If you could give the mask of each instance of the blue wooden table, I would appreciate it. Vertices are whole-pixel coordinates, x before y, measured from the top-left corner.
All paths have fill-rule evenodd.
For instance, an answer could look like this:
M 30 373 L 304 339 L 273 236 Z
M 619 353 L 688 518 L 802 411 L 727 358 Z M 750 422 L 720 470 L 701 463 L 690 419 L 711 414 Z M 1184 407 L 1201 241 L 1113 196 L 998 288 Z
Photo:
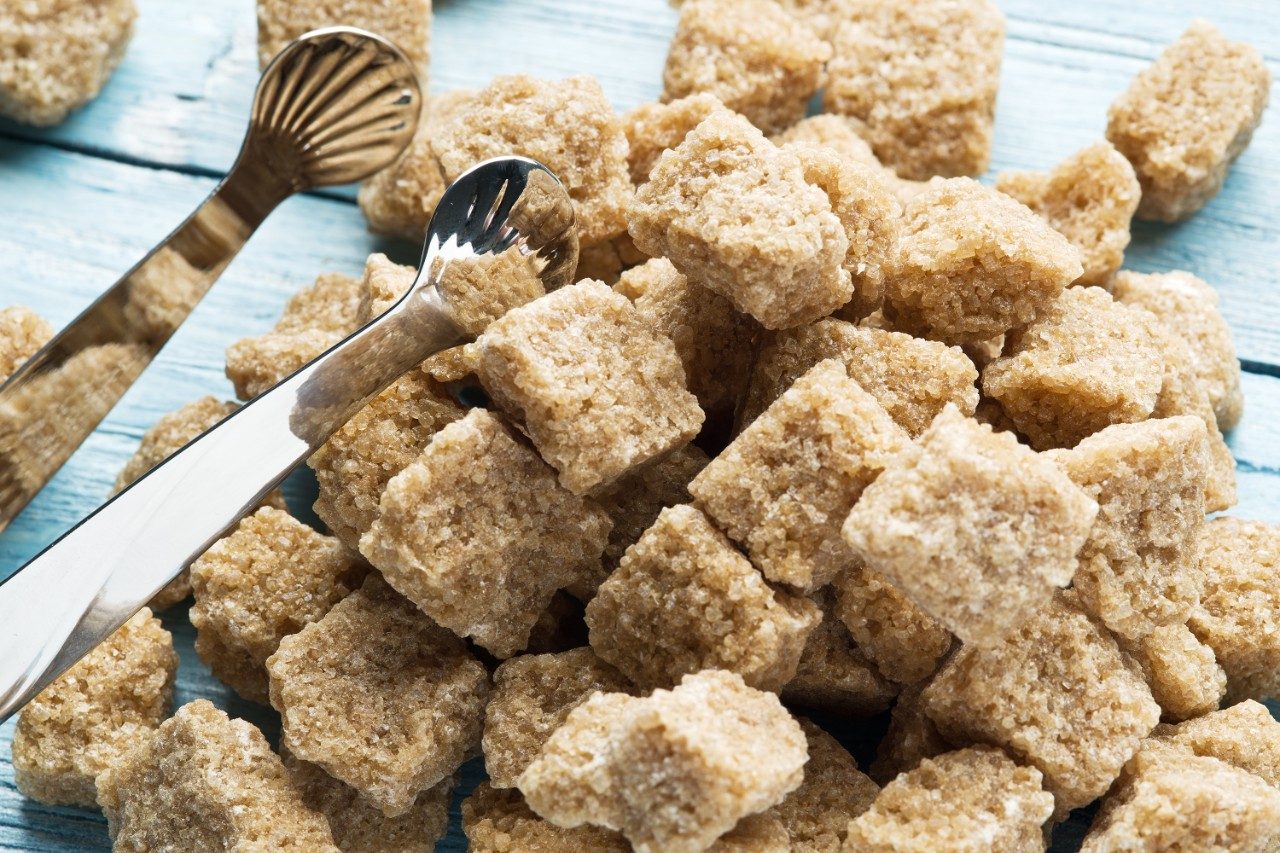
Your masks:
M 56 129 L 36 130 L 0 121 L 0 304 L 29 304 L 57 326 L 69 320 L 186 215 L 232 164 L 257 76 L 254 0 L 139 0 L 141 15 L 129 55 L 100 99 Z M 383 242 L 367 233 L 349 188 L 291 199 L 274 215 L 137 385 L 50 485 L 0 539 L 0 577 L 4 577 L 100 502 L 145 429 L 161 415 L 203 394 L 233 395 L 221 367 L 227 344 L 270 327 L 288 295 L 326 270 L 358 274 L 368 253 L 379 249 L 410 263 L 417 247 Z M 1272 0 L 1089 0 L 1079 3 L 1002 0 L 1009 31 L 999 101 L 993 168 L 1045 168 L 1103 135 L 1108 102 L 1195 16 L 1206 15 L 1230 36 L 1253 41 L 1280 78 L 1280 32 Z M 1176 227 L 1138 225 L 1126 263 L 1142 271 L 1189 269 L 1217 286 L 1244 366 L 1248 413 L 1229 441 L 1238 461 L 1242 516 L 1280 523 L 1280 117 L 1271 114 L 1235 168 L 1223 193 L 1193 219 Z M 619 110 L 656 98 L 675 14 L 663 0 L 436 0 L 431 88 L 481 87 L 495 74 L 521 72 L 547 77 L 593 73 Z M 8 761 L 12 723 L 0 728 L 0 850 L 106 849 L 104 819 L 97 813 L 30 804 L 17 793 Z M 203 696 L 272 730 L 269 713 L 241 701 L 212 679 L 192 652 L 192 632 L 182 611 L 165 616 L 182 652 L 177 703 Z M 309 485 L 303 475 L 290 482 L 290 503 L 301 512 L 308 502 Z M 461 850 L 465 844 L 456 825 L 440 849 Z

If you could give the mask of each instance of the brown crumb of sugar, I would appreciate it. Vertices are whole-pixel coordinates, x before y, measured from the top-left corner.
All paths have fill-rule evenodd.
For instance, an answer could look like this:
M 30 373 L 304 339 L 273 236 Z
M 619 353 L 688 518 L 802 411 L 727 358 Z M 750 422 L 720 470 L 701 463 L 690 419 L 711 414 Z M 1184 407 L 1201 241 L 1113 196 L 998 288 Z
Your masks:
M 686 676 L 673 690 L 657 690 L 644 699 L 598 692 L 571 713 L 520 779 L 519 786 L 535 812 L 563 827 L 590 823 L 621 831 L 640 853 L 660 850 L 681 853 L 704 850 L 745 817 L 775 806 L 801 784 L 808 749 L 804 733 L 774 695 L 749 688 L 739 675 L 714 669 Z
M 543 819 L 531 810 L 518 790 L 494 788 L 489 782 L 481 782 L 462 803 L 462 827 L 473 853 L 564 853 L 568 851 L 596 853 L 629 853 L 632 848 L 619 833 L 600 827 L 584 824 L 570 828 L 558 826 Z
M 684 505 L 663 510 L 655 522 L 625 554 L 617 570 L 602 585 L 586 609 L 591 646 L 640 688 L 670 687 L 687 674 L 714 667 L 740 673 L 751 686 L 776 691 L 793 678 L 808 636 L 821 620 L 820 609 L 809 600 L 770 588 L 763 578 L 698 509 Z
M 654 166 L 664 151 L 676 148 L 694 128 L 713 112 L 725 106 L 713 93 L 700 92 L 670 101 L 643 104 L 623 115 L 622 119 L 629 146 L 628 164 L 632 181 L 638 187 L 647 182 Z
M 809 720 L 800 719 L 799 723 L 807 741 L 808 756 L 801 785 L 789 794 L 785 800 L 765 814 L 779 818 L 786 830 L 791 845 L 788 849 L 810 853 L 838 853 L 847 833 L 849 822 L 868 809 L 879 793 L 879 786 L 859 770 L 854 759 L 837 740 Z
M 875 757 L 868 770 L 870 777 L 881 785 L 887 784 L 902 773 L 915 769 L 923 759 L 935 757 L 952 750 L 956 746 L 943 737 L 927 714 L 922 698 L 927 681 L 904 687 L 892 709 L 888 728 L 877 746 Z
M 1175 725 L 1163 725 L 1157 728 L 1153 736 L 1163 742 L 1188 750 L 1197 755 L 1218 759 L 1260 777 L 1272 785 L 1280 787 L 1280 726 L 1266 706 L 1252 700 L 1246 700 L 1228 708 L 1216 710 Z
M 780 695 L 787 705 L 849 717 L 867 717 L 886 710 L 897 691 L 896 686 L 882 678 L 873 664 L 855 644 L 846 629 L 833 614 L 829 596 L 821 595 L 816 599 L 823 610 L 823 620 L 809 635 L 793 678 L 783 688 Z
M 1176 723 L 1202 716 L 1216 710 L 1225 694 L 1226 674 L 1217 663 L 1212 650 L 1198 640 L 1185 624 L 1165 625 L 1136 641 L 1117 636 L 1122 648 L 1137 661 L 1156 701 L 1161 707 L 1163 721 Z
M 1040 217 L 1010 197 L 968 178 L 934 179 L 905 205 L 898 258 L 887 278 L 884 315 L 896 330 L 953 344 L 969 344 L 985 341 L 1035 321 L 1083 271 L 1079 251 Z
M 1130 241 L 1130 224 L 1142 193 L 1132 166 L 1110 143 L 1102 141 L 1078 151 L 1047 173 L 1019 171 L 999 173 L 995 185 L 996 189 L 1009 195 L 1038 213 L 1080 250 L 1084 271 L 1076 284 L 1105 286 L 1123 263 L 1124 251 Z
M 584 647 L 557 654 L 519 656 L 503 663 L 494 673 L 494 691 L 486 709 L 482 748 L 490 785 L 501 788 L 514 787 L 520 775 L 538 755 L 544 743 L 574 709 L 596 692 L 630 693 L 630 684 L 615 668 L 599 659 L 591 649 Z
M 491 325 L 477 342 L 479 378 L 499 409 L 514 415 L 542 456 L 559 472 L 561 484 L 576 494 L 604 493 L 622 478 L 682 447 L 698 432 L 704 418 L 695 398 L 685 387 L 683 368 L 673 341 L 652 328 L 626 298 L 598 282 L 588 280 L 561 289 L 513 311 Z
M 850 823 L 844 849 L 853 853 L 900 853 L 936 851 L 1041 851 L 1044 845 L 1043 826 L 1054 811 L 1054 797 L 1042 788 L 1042 774 L 1036 768 L 1019 766 L 999 749 L 979 746 L 946 753 L 923 761 L 914 769 L 889 782 L 868 809 Z
M 834 30 L 824 105 L 827 112 L 852 116 L 865 122 L 868 138 L 879 160 L 907 179 L 980 174 L 986 170 L 990 159 L 996 99 L 1005 34 L 1004 16 L 990 0 L 843 0 L 841 20 Z
M 865 138 L 866 127 L 860 120 L 852 117 L 826 113 L 805 118 L 772 137 L 772 141 L 780 147 L 790 144 L 802 144 L 832 150 L 844 160 L 875 168 L 883 168 Z
M 1113 631 L 1133 640 L 1144 637 L 1158 627 L 1184 623 L 1199 600 L 1203 576 L 1199 567 L 1201 530 L 1205 521 L 1204 492 L 1207 471 L 1206 432 L 1203 422 L 1192 415 L 1111 426 L 1089 437 L 1071 450 L 1052 451 L 1049 455 L 1099 507 L 1096 520 L 1077 556 L 1079 566 L 1072 584 L 1083 608 L 1102 620 Z
M 92 807 L 96 805 L 95 777 L 122 762 L 131 749 L 147 739 L 169 711 L 178 659 L 169 634 L 145 607 L 118 630 L 35 697 L 21 710 L 12 738 L 12 761 L 15 784 L 24 795 L 41 803 Z
M 114 850 L 302 850 L 338 853 L 326 818 L 307 807 L 262 733 L 249 722 L 231 718 L 204 699 L 186 705 L 129 754 L 124 762 L 105 771 L 98 779 L 98 796 L 106 814 Z
M 1260 522 L 1220 516 L 1208 522 L 1203 528 L 1201 566 L 1204 584 L 1198 607 L 1193 611 L 1189 625 L 1198 638 L 1212 649 L 1228 680 L 1226 700 L 1228 704 L 1247 699 L 1263 700 L 1280 694 L 1280 528 Z
M 191 567 L 191 583 L 195 598 L 189 617 L 196 631 L 195 650 L 218 678 L 247 700 L 268 703 L 267 660 L 276 650 L 281 640 L 320 618 L 361 583 L 368 568 L 333 538 L 319 533 L 281 510 L 265 507 L 240 522 L 233 532 L 210 547 Z
M 832 584 L 835 600 L 834 612 L 849 632 L 857 647 L 872 662 L 883 677 L 897 684 L 913 684 L 926 678 L 936 670 L 953 643 L 953 636 L 882 575 L 863 566 L 855 566 L 836 577 Z
M 666 60 L 663 76 L 663 101 L 671 101 L 700 93 L 710 93 L 766 133 L 778 132 L 802 119 L 810 99 L 823 83 L 823 65 L 831 56 L 830 46 L 773 0 L 690 0 L 682 4 L 678 23 Z
M 1030 325 L 1011 332 L 1003 355 L 984 368 L 982 378 L 983 393 L 997 400 L 1008 417 L 1036 450 L 1073 446 L 1109 425 L 1142 421 L 1153 413 L 1163 382 L 1163 362 L 1158 341 L 1152 331 L 1152 315 L 1116 302 L 1108 292 L 1094 286 L 1067 289 Z
M 767 579 L 807 591 L 818 589 L 854 563 L 840 529 L 861 493 L 909 443 L 909 437 L 835 359 L 827 359 L 807 371 L 695 478 L 688 488 L 698 504 L 729 536 L 742 544 Z
M 978 400 L 976 368 L 959 348 L 877 328 L 862 328 L 837 319 L 824 319 L 812 324 L 773 334 L 758 354 L 743 409 L 742 424 L 749 424 L 801 376 L 820 361 L 836 357 L 844 363 L 850 377 L 880 403 L 897 424 L 913 437 L 920 435 L 949 402 L 966 414 L 973 414 Z
M 410 811 L 418 794 L 452 774 L 478 748 L 483 710 L 489 694 L 489 678 L 484 666 L 469 653 L 463 641 L 432 622 L 373 573 L 358 590 L 333 607 L 321 620 L 282 640 L 276 653 L 268 661 L 271 703 L 282 716 L 282 746 L 298 758 L 315 764 L 354 789 L 390 818 Z
M 1220 190 L 1233 160 L 1246 148 L 1263 115 L 1269 97 L 1270 75 L 1260 53 L 1248 44 L 1230 41 L 1205 20 L 1197 20 L 1149 66 L 1136 76 L 1127 90 L 1112 103 L 1108 113 L 1107 137 L 1134 166 L 1143 190 L 1138 218 L 1169 222 L 1184 219 L 1200 209 Z
M 1069 584 L 1076 569 L 1075 553 L 1087 539 L 1098 505 L 1049 460 L 1041 457 L 1006 433 L 996 433 L 949 405 L 915 443 L 907 448 L 864 492 L 843 526 L 844 538 L 867 567 L 884 575 L 936 620 L 967 643 L 985 646 L 1001 643 L 1001 637 L 1051 598 L 1056 588 Z
M 394 4 L 356 0 L 257 0 L 258 36 L 258 50 L 260 65 L 264 68 L 275 55 L 291 41 L 315 29 L 341 25 L 356 27 L 380 34 L 401 49 L 414 66 L 425 87 L 428 69 L 432 8 L 431 0 L 411 0 Z
M 4 381 L 53 337 L 55 331 L 44 319 L 30 309 L 20 305 L 14 305 L 0 310 L 0 382 Z
M 927 714 L 943 737 L 956 742 L 983 742 L 1000 746 L 1020 761 L 1036 766 L 1045 775 L 1045 787 L 1056 796 L 1058 816 L 1101 797 L 1159 719 L 1160 711 L 1136 664 L 1125 656 L 1105 628 L 1070 603 L 1070 596 L 1060 596 L 1008 635 L 994 649 L 963 645 L 925 688 L 922 699 Z
M 799 156 L 777 148 L 744 118 L 727 110 L 716 110 L 691 131 L 677 148 L 662 154 L 647 183 L 638 190 L 629 211 L 629 228 L 638 248 L 652 256 L 668 258 L 682 274 L 725 297 L 768 329 L 788 328 L 819 319 L 850 301 L 852 281 L 843 265 L 850 241 L 825 192 L 807 182 Z

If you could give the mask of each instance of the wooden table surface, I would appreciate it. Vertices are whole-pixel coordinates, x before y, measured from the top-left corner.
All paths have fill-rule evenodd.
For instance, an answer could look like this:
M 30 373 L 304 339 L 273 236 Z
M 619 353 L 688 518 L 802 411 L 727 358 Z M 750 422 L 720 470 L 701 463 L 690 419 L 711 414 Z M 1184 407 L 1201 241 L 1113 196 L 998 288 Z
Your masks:
M 139 0 L 140 18 L 129 54 L 100 98 L 56 129 L 39 130 L 0 121 L 0 305 L 26 303 L 58 326 L 68 321 L 192 210 L 231 164 L 242 134 L 257 72 L 254 0 Z M 326 270 L 358 274 L 368 253 L 378 250 L 410 263 L 417 249 L 369 236 L 349 188 L 291 199 L 272 217 L 130 393 L 48 487 L 0 538 L 1 579 L 101 502 L 146 427 L 163 414 L 203 394 L 233 395 L 221 365 L 226 345 L 271 326 L 288 295 Z M 1103 135 L 1107 104 L 1198 14 L 1208 17 L 1231 37 L 1253 41 L 1280 78 L 1280 27 L 1275 24 L 1273 0 L 1088 0 L 1078 3 L 1000 0 L 1009 20 L 994 151 L 994 168 L 1045 168 Z M 1245 371 L 1246 416 L 1229 441 L 1239 463 L 1240 515 L 1280 523 L 1280 117 L 1271 115 L 1236 165 L 1222 194 L 1190 221 L 1174 227 L 1137 224 L 1126 265 L 1144 272 L 1187 268 L 1218 287 Z M 494 74 L 522 72 L 549 78 L 593 73 L 620 111 L 656 97 L 675 14 L 663 0 L 436 0 L 431 89 L 483 86 Z M 9 760 L 12 722 L 0 728 L 0 850 L 107 849 L 105 822 L 98 813 L 29 803 L 16 792 Z M 204 696 L 274 733 L 270 712 L 239 700 L 213 680 L 194 655 L 185 611 L 165 615 L 182 654 L 177 703 Z M 289 482 L 290 503 L 303 512 L 313 487 L 302 473 Z M 456 823 L 442 850 L 462 850 L 465 844 Z M 1071 832 L 1054 846 L 1073 850 Z M 478 771 L 473 761 L 464 775 L 472 785 Z

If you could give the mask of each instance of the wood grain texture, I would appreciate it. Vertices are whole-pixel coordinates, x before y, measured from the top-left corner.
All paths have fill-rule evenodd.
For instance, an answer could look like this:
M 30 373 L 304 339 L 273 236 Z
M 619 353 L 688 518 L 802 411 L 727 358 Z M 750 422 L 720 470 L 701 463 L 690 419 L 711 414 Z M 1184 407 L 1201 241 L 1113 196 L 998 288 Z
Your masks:
M 141 19 L 127 59 L 101 98 L 59 128 L 39 131 L 0 121 L 0 304 L 27 303 L 58 325 L 67 321 L 192 209 L 235 158 L 257 75 L 253 0 L 139 0 Z M 323 271 L 358 272 L 368 251 L 384 250 L 407 263 L 417 247 L 380 242 L 366 233 L 350 187 L 292 199 L 274 215 L 120 406 L 0 540 L 0 577 L 5 576 L 99 503 L 143 432 L 159 416 L 204 393 L 231 396 L 220 362 L 227 344 L 270 327 L 288 295 Z M 1044 168 L 1103 135 L 1107 104 L 1195 16 L 1205 14 L 1231 36 L 1254 41 L 1280 77 L 1280 30 L 1274 26 L 1274 1 L 1106 0 L 1053 4 L 1032 0 L 1000 0 L 1010 26 L 999 99 L 994 168 Z M 1237 164 L 1223 193 L 1191 221 L 1173 228 L 1140 225 L 1127 264 L 1140 270 L 1190 269 L 1218 286 L 1246 368 L 1247 414 L 1229 441 L 1240 465 L 1241 515 L 1280 523 L 1280 193 L 1280 121 L 1271 116 Z M 656 97 L 675 12 L 660 0 L 436 0 L 431 87 L 436 91 L 484 85 L 494 74 L 523 72 L 550 78 L 583 73 L 597 76 L 616 107 L 623 110 Z M 12 723 L 0 728 L 0 850 L 80 850 L 108 848 L 102 817 L 84 810 L 47 808 L 18 796 L 8 761 Z M 182 655 L 177 702 L 204 696 L 275 733 L 271 712 L 240 701 L 211 677 L 192 652 L 192 631 L 182 611 L 165 616 Z M 288 482 L 290 505 L 305 514 L 315 486 L 303 472 Z M 1078 820 L 1058 830 L 1056 849 L 1075 849 L 1083 823 Z M 456 816 L 443 850 L 464 850 Z M 474 761 L 464 769 L 464 791 L 480 777 Z M 843 732 L 856 746 L 860 728 Z

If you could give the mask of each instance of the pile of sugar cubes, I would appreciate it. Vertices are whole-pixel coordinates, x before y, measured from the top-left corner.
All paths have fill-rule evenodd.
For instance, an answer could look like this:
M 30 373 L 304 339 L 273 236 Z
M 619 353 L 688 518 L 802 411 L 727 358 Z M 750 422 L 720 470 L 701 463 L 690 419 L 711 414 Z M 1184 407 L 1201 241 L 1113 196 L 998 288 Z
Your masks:
M 462 802 L 464 829 L 475 851 L 1039 851 L 1069 812 L 1100 800 L 1085 850 L 1275 850 L 1280 844 L 1280 727 L 1258 701 L 1280 693 L 1280 528 L 1217 514 L 1236 503 L 1235 466 L 1222 437 L 1242 416 L 1239 366 L 1212 287 L 1187 272 L 1144 274 L 1122 270 L 1132 217 L 1180 221 L 1211 200 L 1263 115 L 1270 79 L 1258 52 L 1197 21 L 1113 102 L 1104 139 L 1045 172 L 1000 173 L 993 189 L 970 178 L 988 168 L 1005 22 L 988 0 L 685 0 L 665 67 L 663 100 L 617 116 L 594 79 L 497 78 L 486 89 L 433 96 L 412 148 L 359 192 L 371 229 L 418 241 L 446 184 L 479 159 L 516 152 L 545 162 L 572 196 L 583 247 L 577 283 L 549 293 L 516 271 L 491 270 L 466 324 L 475 341 L 426 361 L 372 401 L 311 458 L 325 534 L 300 523 L 273 494 L 152 603 L 157 610 L 190 596 L 198 656 L 233 690 L 280 713 L 279 752 L 252 726 L 197 700 L 167 716 L 177 658 L 161 623 L 146 609 L 23 710 L 12 749 L 19 788 L 41 802 L 102 807 L 118 849 L 428 851 L 442 835 L 458 767 L 480 753 L 489 777 Z M 387 308 L 413 282 L 413 271 L 374 254 L 360 279 L 326 274 L 291 300 L 274 329 L 229 348 L 226 373 L 249 400 Z M 324 4 L 258 0 L 263 56 L 315 24 L 352 23 L 389 33 L 426 70 L 428 2 Z M 206 397 L 159 421 L 120 477 L 121 488 L 235 407 Z M 0 367 L 9 370 L 51 334 L 28 310 L 0 313 Z M 850 728 L 891 709 L 887 732 L 866 769 L 806 714 Z M 450 389 L 479 383 L 489 404 L 468 409 Z M 816 92 L 825 112 L 804 117 Z

